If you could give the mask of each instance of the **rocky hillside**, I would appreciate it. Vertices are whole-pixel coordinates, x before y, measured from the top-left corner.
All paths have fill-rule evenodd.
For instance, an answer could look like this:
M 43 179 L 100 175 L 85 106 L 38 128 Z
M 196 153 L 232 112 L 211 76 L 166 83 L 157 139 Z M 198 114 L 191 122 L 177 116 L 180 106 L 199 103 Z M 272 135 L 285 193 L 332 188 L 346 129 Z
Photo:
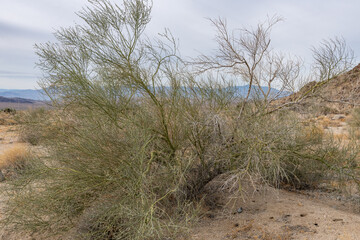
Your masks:
M 360 64 L 351 70 L 326 82 L 311 82 L 307 84 L 296 93 L 282 99 L 277 103 L 282 104 L 295 101 L 305 95 L 306 95 L 295 108 L 299 110 L 306 111 L 310 110 L 311 112 L 317 111 L 321 114 L 338 113 L 348 113 L 355 107 L 360 105 Z

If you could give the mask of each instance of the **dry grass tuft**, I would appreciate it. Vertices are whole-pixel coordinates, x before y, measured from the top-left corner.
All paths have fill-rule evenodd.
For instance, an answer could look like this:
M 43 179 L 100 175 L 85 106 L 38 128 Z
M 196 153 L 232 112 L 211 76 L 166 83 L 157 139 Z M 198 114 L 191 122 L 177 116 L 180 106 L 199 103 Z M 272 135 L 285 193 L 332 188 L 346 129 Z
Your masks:
M 25 161 L 29 156 L 30 155 L 27 146 L 24 144 L 15 144 L 14 146 L 8 149 L 7 149 L 0 154 L 0 169 L 11 168 L 16 168 L 14 169 L 20 168 L 24 165 Z
M 314 138 L 315 135 L 319 140 L 320 142 L 323 139 L 324 135 L 324 129 L 320 126 L 313 124 L 315 125 L 306 126 L 303 128 L 304 136 L 306 140 L 310 140 Z
M 322 116 L 321 118 L 319 117 L 316 122 L 319 124 L 324 128 L 329 128 L 331 124 L 331 120 L 327 117 L 326 116 Z

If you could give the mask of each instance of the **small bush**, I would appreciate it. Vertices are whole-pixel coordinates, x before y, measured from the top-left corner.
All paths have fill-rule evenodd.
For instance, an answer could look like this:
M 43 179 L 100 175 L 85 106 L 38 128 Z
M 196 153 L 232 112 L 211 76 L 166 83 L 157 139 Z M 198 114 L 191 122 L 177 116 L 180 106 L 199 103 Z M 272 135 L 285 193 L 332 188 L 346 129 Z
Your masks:
M 0 155 L 0 168 L 6 177 L 11 177 L 15 176 L 24 170 L 28 161 L 30 157 L 30 154 L 28 149 L 25 145 L 21 144 L 15 144 L 15 145 L 3 151 Z
M 10 114 L 16 114 L 17 111 L 15 109 L 11 108 L 5 108 L 0 110 L 2 111 L 2 112 Z

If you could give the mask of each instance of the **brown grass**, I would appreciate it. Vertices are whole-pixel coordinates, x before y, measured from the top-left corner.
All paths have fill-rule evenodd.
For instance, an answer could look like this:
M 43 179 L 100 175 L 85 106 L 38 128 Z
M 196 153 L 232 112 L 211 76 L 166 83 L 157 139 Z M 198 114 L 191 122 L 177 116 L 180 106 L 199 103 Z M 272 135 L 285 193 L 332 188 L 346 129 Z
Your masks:
M 27 146 L 24 144 L 17 143 L 19 144 L 15 144 L 12 147 L 7 149 L 0 154 L 0 169 L 1 169 L 12 167 L 16 167 L 14 168 L 20 167 L 23 165 L 25 160 L 29 157 L 29 152 Z
M 313 139 L 313 136 L 319 136 L 317 137 L 322 138 L 324 136 L 324 132 L 325 133 L 323 128 L 317 125 L 313 125 L 311 126 L 305 126 L 304 129 L 305 139 L 309 140 Z
M 346 133 L 334 133 L 333 136 L 335 139 L 340 141 L 349 140 L 349 134 L 345 132 Z
M 15 125 L 17 123 L 16 120 L 15 120 L 13 115 L 7 113 L 1 112 L 0 113 L 0 125 Z

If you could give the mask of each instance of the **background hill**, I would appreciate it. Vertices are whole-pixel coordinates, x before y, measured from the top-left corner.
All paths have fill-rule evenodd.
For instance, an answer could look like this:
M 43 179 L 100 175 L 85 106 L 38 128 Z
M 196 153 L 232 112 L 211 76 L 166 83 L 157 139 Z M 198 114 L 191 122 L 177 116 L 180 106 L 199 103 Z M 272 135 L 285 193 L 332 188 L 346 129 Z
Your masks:
M 27 89 L 23 90 L 15 89 L 0 89 L 0 95 L 1 97 L 12 98 L 19 98 L 35 100 L 40 101 L 48 101 L 49 99 L 44 93 L 42 90 L 37 90 Z M 243 86 L 236 86 L 232 87 L 234 92 L 235 92 L 238 97 L 245 97 L 249 88 L 249 85 L 245 85 Z M 279 94 L 279 90 L 272 88 L 270 91 L 270 95 L 274 96 L 280 94 L 278 97 L 283 97 L 288 96 L 292 93 L 291 92 L 285 91 Z M 257 94 L 258 91 L 259 93 L 259 88 L 257 86 L 253 86 L 250 97 L 254 98 Z M 269 88 L 267 87 L 262 87 L 263 92 L 267 92 Z
M 48 105 L 45 103 L 47 102 L 37 100 L 21 98 L 17 97 L 6 97 L 0 96 L 0 109 L 10 108 L 18 110 L 22 110 L 38 108 L 48 108 Z
M 36 102 L 35 100 L 20 98 L 9 98 L 0 96 L 0 102 L 3 103 L 29 103 L 31 104 Z
M 306 93 L 306 97 L 299 103 L 301 104 L 294 107 L 302 111 L 310 111 L 319 114 L 344 113 L 348 113 L 355 107 L 360 106 L 360 64 L 351 70 L 332 79 L 326 82 L 310 82 L 303 87 L 297 92 L 283 98 L 278 101 L 281 103 L 291 102 L 302 96 Z M 314 87 L 316 84 L 318 87 Z
M 43 95 L 43 91 L 42 90 L 38 90 L 26 89 L 25 90 L 19 89 L 0 89 L 0 96 L 10 98 L 20 98 L 36 100 L 47 100 L 47 98 Z

